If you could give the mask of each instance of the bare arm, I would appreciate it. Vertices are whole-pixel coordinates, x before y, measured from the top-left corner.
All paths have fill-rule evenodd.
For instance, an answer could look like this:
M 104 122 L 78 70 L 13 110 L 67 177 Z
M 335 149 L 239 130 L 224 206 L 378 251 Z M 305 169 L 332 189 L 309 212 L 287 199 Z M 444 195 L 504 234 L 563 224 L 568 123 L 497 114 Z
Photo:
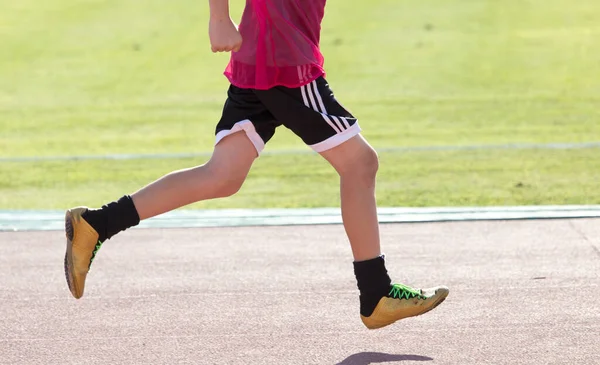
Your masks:
M 209 0 L 210 12 L 210 18 L 212 22 L 212 20 L 219 21 L 225 21 L 230 19 L 229 6 L 229 0 Z
M 211 48 L 213 52 L 219 52 L 238 51 L 240 48 L 242 43 L 242 39 L 236 25 L 231 19 L 229 11 L 229 0 L 209 0 L 210 11 L 209 32 L 209 36 L 211 44 Z

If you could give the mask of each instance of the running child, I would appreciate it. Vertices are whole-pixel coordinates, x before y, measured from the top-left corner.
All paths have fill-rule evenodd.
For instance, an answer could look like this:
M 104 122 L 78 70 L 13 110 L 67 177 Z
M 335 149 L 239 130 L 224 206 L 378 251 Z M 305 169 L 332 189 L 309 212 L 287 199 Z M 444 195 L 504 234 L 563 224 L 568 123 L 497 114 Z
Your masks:
M 280 125 L 291 130 L 309 146 L 327 160 L 340 176 L 341 208 L 344 227 L 350 243 L 354 261 L 353 265 L 359 291 L 360 317 L 368 329 L 384 327 L 400 319 L 419 315 L 436 308 L 447 296 L 450 290 L 443 286 L 419 290 L 400 284 L 392 284 L 381 252 L 375 193 L 375 183 L 378 166 L 378 155 L 362 136 L 357 119 L 337 101 L 325 78 L 324 60 L 319 48 L 321 24 L 324 14 L 326 0 L 247 0 L 239 29 L 229 16 L 229 0 L 210 0 L 209 38 L 213 52 L 232 52 L 225 74 L 230 83 L 221 118 L 216 125 L 216 139 L 213 154 L 206 164 L 170 173 L 130 195 L 126 195 L 97 209 L 78 207 L 67 210 L 65 221 L 67 244 L 64 265 L 67 283 L 74 298 L 82 298 L 87 273 L 102 243 L 119 232 L 137 225 L 140 221 L 199 201 L 231 196 L 240 189 L 253 163 Z

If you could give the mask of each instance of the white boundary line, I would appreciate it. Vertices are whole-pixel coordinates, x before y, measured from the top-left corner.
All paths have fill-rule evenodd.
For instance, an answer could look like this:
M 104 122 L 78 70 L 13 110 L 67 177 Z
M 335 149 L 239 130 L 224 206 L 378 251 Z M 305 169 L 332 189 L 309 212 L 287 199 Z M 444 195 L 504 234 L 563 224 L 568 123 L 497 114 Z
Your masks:
M 525 149 L 558 150 L 585 149 L 600 148 L 600 141 L 595 142 L 573 143 L 548 143 L 544 144 L 530 143 L 521 143 L 488 145 L 438 146 L 387 147 L 377 149 L 378 152 L 397 152 L 448 151 L 491 150 L 521 150 Z M 0 157 L 0 162 L 35 162 L 58 161 L 110 160 L 134 160 L 143 159 L 147 160 L 160 159 L 174 159 L 204 157 L 209 157 L 213 152 L 193 152 L 189 153 L 168 153 L 146 154 L 118 154 L 96 155 L 62 156 L 28 156 Z M 309 149 L 293 149 L 291 150 L 281 150 L 265 151 L 263 155 L 294 155 L 315 153 Z
M 305 209 L 234 209 L 212 210 L 177 210 L 142 222 L 138 228 L 186 228 L 209 227 L 264 226 L 331 224 L 338 224 L 342 222 L 339 208 L 307 208 Z M 378 208 L 378 214 L 380 223 L 407 223 L 457 221 L 548 219 L 600 218 L 600 205 L 569 205 L 565 206 L 523 206 L 505 207 L 409 208 Z M 0 231 L 44 231 L 64 229 L 64 211 L 20 211 L 0 210 Z

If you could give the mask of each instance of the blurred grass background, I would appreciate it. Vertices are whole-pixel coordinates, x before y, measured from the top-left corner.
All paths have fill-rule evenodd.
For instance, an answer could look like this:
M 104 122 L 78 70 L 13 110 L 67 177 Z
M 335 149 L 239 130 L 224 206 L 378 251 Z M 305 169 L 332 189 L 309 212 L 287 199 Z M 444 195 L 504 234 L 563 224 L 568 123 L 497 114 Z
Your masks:
M 45 1 L 0 2 L 0 159 L 0 209 L 60 209 L 75 205 L 98 205 L 134 190 L 172 170 L 204 163 L 207 158 L 113 161 L 62 161 L 14 162 L 6 158 L 34 156 L 62 156 L 151 153 L 208 152 L 213 148 L 214 131 L 226 94 L 227 80 L 221 75 L 229 55 L 212 55 L 207 40 L 207 5 L 187 0 L 168 2 L 157 0 L 51 0 Z M 593 0 L 461 1 L 374 0 L 367 2 L 333 1 L 328 3 L 321 41 L 329 79 L 338 99 L 358 117 L 367 139 L 378 149 L 412 146 L 455 146 L 518 143 L 576 143 L 600 141 L 600 6 Z M 520 205 L 537 204 L 600 204 L 600 148 L 565 150 L 487 150 L 382 152 L 378 191 L 380 206 Z M 296 207 L 337 206 L 338 200 L 337 176 L 321 158 L 312 154 L 265 155 L 257 161 L 242 192 L 230 199 L 198 203 L 191 207 Z M 307 150 L 298 139 L 281 127 L 266 151 Z M 243 2 L 232 2 L 238 19 Z

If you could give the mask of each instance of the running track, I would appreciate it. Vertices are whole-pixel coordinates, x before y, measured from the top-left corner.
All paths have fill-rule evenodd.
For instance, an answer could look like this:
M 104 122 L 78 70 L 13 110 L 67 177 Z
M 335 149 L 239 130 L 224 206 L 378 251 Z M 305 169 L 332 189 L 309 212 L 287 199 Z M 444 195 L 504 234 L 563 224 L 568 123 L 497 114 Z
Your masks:
M 449 297 L 439 308 L 421 317 L 408 319 L 378 331 L 366 331 L 358 317 L 358 302 L 349 249 L 341 225 L 315 226 L 181 229 L 133 229 L 104 244 L 88 277 L 87 293 L 79 302 L 71 297 L 66 286 L 62 266 L 64 243 L 63 232 L 0 232 L 0 364 L 374 364 L 600 364 L 600 219 L 563 220 L 396 224 L 382 225 L 383 247 L 388 259 L 388 268 L 395 279 L 414 285 L 446 284 L 452 289 Z

